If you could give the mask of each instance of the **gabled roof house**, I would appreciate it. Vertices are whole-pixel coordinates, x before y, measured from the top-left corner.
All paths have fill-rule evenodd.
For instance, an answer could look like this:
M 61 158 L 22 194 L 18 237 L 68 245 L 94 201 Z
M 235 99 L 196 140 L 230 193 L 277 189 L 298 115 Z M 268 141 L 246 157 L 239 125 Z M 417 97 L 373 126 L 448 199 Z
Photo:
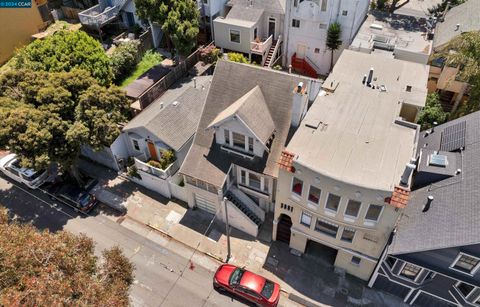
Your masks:
M 218 61 L 192 146 L 180 170 L 185 179 L 185 186 L 188 191 L 188 202 L 190 207 L 197 207 L 224 218 L 223 201 L 226 196 L 230 223 L 235 227 L 255 236 L 258 234 L 258 228 L 265 218 L 265 213 L 273 210 L 275 183 L 279 168 L 278 161 L 288 138 L 298 125 L 307 109 L 309 97 L 315 94 L 310 79 L 249 65 L 223 61 Z
M 401 297 L 409 304 L 421 306 L 478 306 L 480 299 L 480 219 L 478 202 L 480 195 L 480 111 L 422 132 L 419 139 L 414 185 L 409 202 L 398 223 L 391 243 L 386 250 L 383 260 L 379 265 L 378 270 L 372 277 L 370 284 L 377 288 L 385 290 Z

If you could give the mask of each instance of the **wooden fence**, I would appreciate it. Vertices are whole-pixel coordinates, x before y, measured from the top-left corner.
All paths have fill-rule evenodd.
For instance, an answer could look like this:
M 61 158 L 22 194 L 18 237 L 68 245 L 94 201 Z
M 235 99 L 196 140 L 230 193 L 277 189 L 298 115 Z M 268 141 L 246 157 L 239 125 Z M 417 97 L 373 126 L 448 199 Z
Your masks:
M 73 8 L 71 7 L 61 6 L 61 9 L 65 19 L 72 19 L 79 20 L 79 18 L 78 14 L 84 10 L 81 9 Z
M 178 80 L 187 74 L 188 71 L 198 62 L 199 58 L 199 49 L 197 49 L 188 57 L 184 61 L 173 67 L 169 73 L 152 85 L 142 94 L 138 98 L 140 106 L 142 110 L 159 97 L 171 86 Z

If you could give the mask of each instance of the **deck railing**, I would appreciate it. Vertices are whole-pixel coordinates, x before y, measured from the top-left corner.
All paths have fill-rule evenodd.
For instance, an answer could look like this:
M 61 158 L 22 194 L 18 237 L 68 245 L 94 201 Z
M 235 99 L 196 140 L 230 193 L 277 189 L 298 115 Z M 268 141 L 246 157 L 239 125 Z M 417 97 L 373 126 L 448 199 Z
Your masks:
M 251 52 L 258 54 L 264 55 L 270 48 L 272 44 L 273 40 L 273 35 L 271 35 L 268 39 L 262 42 L 251 42 Z

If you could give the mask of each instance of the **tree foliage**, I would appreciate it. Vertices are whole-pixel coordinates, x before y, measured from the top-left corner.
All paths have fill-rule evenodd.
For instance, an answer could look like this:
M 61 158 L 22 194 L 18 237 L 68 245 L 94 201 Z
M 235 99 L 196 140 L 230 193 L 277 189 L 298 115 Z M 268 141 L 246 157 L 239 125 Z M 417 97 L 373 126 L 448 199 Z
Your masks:
M 23 68 L 36 71 L 61 72 L 68 72 L 77 69 L 83 69 L 87 71 L 102 85 L 109 85 L 112 78 L 112 74 L 109 60 L 104 51 L 100 43 L 82 31 L 67 31 L 63 30 L 49 36 L 43 40 L 37 40 L 31 43 L 19 51 L 15 58 L 15 64 L 17 69 Z
M 109 57 L 115 82 L 117 84 L 132 72 L 135 68 L 138 62 L 139 52 L 139 41 L 128 41 L 120 44 L 112 53 Z
M 117 87 L 106 88 L 99 85 L 86 71 L 80 70 L 59 73 L 37 72 L 26 70 L 20 70 L 6 73 L 0 79 L 0 148 L 8 148 L 22 157 L 22 165 L 39 169 L 47 167 L 51 162 L 57 162 L 66 169 L 74 166 L 82 145 L 86 144 L 95 149 L 102 149 L 104 145 L 108 145 L 113 142 L 120 132 L 118 124 L 126 120 L 128 111 L 128 102 L 123 92 Z
M 433 123 L 442 124 L 447 120 L 448 113 L 444 111 L 440 103 L 439 97 L 439 93 L 431 93 L 427 95 L 425 107 L 421 112 L 419 116 L 418 124 L 420 124 L 422 130 L 429 129 L 433 127 Z
M 136 11 L 140 18 L 149 20 L 160 24 L 164 33 L 171 39 L 178 53 L 182 55 L 188 55 L 196 45 L 196 41 L 199 30 L 199 20 L 200 16 L 197 6 L 196 1 L 192 0 L 135 0 Z
M 133 273 L 134 267 L 117 246 L 103 252 L 100 264 L 94 253 L 94 244 L 92 240 L 84 235 L 74 235 L 64 231 L 53 233 L 47 231 L 39 231 L 31 225 L 27 225 L 9 222 L 6 210 L 0 208 L 0 305 L 7 306 L 129 306 L 129 288 L 133 281 Z
M 453 39 L 445 49 L 439 56 L 446 58 L 446 64 L 450 66 L 460 67 L 460 69 L 457 78 L 468 83 L 469 85 L 468 96 L 468 100 L 453 114 L 452 118 L 456 118 L 480 110 L 480 31 L 471 31 L 473 32 L 464 33 Z
M 333 22 L 335 23 L 330 24 L 327 31 L 327 36 L 326 45 L 329 50 L 331 50 L 331 60 L 330 71 L 333 67 L 333 63 L 334 51 L 338 49 L 342 44 L 341 37 L 341 25 L 337 22 Z

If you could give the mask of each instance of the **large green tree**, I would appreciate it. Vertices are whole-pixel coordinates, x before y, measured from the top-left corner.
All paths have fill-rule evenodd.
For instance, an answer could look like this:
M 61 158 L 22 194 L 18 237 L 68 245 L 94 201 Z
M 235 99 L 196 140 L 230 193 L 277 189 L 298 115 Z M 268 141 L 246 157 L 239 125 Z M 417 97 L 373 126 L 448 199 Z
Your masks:
M 432 93 L 427 95 L 426 103 L 424 108 L 421 112 L 419 116 L 418 124 L 420 124 L 422 130 L 429 129 L 433 127 L 433 123 L 442 124 L 447 120 L 448 113 L 444 111 L 440 103 L 439 98 L 439 93 Z
M 200 16 L 197 6 L 196 1 L 192 0 L 135 0 L 135 4 L 138 16 L 143 19 L 147 19 L 153 22 L 160 24 L 163 32 L 171 39 L 177 51 L 181 55 L 188 55 L 196 45 L 196 41 L 199 30 L 199 20 Z
M 446 58 L 446 64 L 450 66 L 455 66 L 460 67 L 459 73 L 456 77 L 469 84 L 468 96 L 468 100 L 459 107 L 457 111 L 453 114 L 452 118 L 456 118 L 476 111 L 480 110 L 480 31 L 471 31 L 473 32 L 464 33 L 453 39 L 439 56 Z
M 39 70 L 51 72 L 68 72 L 74 69 L 83 69 L 87 71 L 102 85 L 109 85 L 112 79 L 112 71 L 109 59 L 105 53 L 100 43 L 83 31 L 69 31 L 63 30 L 49 36 L 43 40 L 36 40 L 25 47 L 18 52 L 14 60 L 15 68 L 19 69 L 22 68 L 38 71 Z
M 102 252 L 102 262 L 94 255 L 94 244 L 92 240 L 84 235 L 74 235 L 64 231 L 53 233 L 47 231 L 39 231 L 30 224 L 22 224 L 10 222 L 6 210 L 0 207 L 0 306 L 129 306 L 129 288 L 133 281 L 133 266 L 117 246 Z
M 78 178 L 76 171 L 76 164 L 82 145 L 87 145 L 99 150 L 113 142 L 120 132 L 118 124 L 127 120 L 128 112 L 128 101 L 123 92 L 117 87 L 101 87 L 86 71 L 78 70 L 60 73 L 36 72 L 28 70 L 6 72 L 0 79 L 0 148 L 8 147 L 11 151 L 20 155 L 22 165 L 39 169 L 47 167 L 51 162 L 58 162 L 64 170 L 71 171 L 74 176 Z
M 335 23 L 330 24 L 327 31 L 327 37 L 326 44 L 327 48 L 331 51 L 331 55 L 330 70 L 331 71 L 333 67 L 334 52 L 340 47 L 342 43 L 341 38 L 341 25 L 337 22 L 333 22 Z

